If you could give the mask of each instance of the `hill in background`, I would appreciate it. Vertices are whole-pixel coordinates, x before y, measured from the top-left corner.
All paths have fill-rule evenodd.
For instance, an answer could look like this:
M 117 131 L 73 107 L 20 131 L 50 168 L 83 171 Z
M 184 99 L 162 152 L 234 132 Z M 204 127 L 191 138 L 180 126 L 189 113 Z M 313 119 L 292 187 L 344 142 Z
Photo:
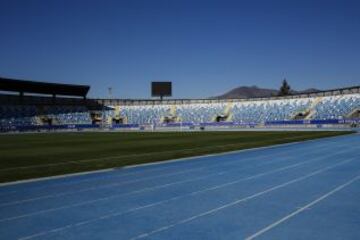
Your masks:
M 219 96 L 213 97 L 212 98 L 219 99 L 223 99 L 242 98 L 249 98 L 266 97 L 277 96 L 279 90 L 274 89 L 260 88 L 256 86 L 242 86 L 233 89 L 224 94 Z M 301 91 L 297 91 L 293 90 L 292 92 L 293 94 L 306 93 L 320 91 L 320 90 L 312 88 Z

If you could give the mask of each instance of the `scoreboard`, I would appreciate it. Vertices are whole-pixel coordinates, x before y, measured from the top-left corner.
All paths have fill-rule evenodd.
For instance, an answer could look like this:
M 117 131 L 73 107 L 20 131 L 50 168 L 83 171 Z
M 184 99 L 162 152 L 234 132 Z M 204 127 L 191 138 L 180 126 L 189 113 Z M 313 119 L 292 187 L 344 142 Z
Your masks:
M 172 82 L 152 82 L 151 85 L 151 93 L 152 97 L 161 97 L 161 98 L 165 96 L 172 96 Z

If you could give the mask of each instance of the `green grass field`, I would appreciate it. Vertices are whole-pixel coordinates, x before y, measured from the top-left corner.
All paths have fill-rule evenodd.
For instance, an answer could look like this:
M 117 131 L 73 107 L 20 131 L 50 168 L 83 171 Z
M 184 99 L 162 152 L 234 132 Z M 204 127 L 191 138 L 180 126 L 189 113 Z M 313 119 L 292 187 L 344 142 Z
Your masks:
M 108 168 L 173 159 L 184 157 L 229 151 L 311 139 L 346 134 L 350 132 L 300 132 L 295 132 L 152 132 L 138 132 L 70 133 L 50 133 L 26 134 L 0 135 L 0 182 L 5 182 L 40 177 Z

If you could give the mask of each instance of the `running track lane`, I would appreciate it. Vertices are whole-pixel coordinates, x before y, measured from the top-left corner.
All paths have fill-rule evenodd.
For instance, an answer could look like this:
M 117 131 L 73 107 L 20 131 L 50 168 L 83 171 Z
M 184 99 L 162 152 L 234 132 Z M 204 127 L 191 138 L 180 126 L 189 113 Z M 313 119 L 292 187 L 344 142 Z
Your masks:
M 190 161 L 174 162 L 71 177 L 0 187 L 0 236 L 5 239 L 179 239 L 348 239 L 360 239 L 359 222 L 359 190 L 360 160 L 358 156 L 360 139 L 360 135 L 351 135 L 269 148 L 194 159 Z M 67 195 L 53 196 L 58 191 L 69 191 Z M 50 198 L 38 198 L 43 196 L 51 196 Z M 29 199 L 37 199 L 27 202 L 22 202 Z M 201 170 L 189 171 L 199 167 Z M 94 187 L 87 191 L 90 186 Z

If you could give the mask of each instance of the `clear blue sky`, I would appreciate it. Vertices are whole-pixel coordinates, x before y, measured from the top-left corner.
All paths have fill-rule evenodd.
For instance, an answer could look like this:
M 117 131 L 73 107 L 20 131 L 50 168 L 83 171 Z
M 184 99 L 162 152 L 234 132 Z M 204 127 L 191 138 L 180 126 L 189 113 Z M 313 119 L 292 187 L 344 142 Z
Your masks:
M 177 98 L 198 98 L 218 95 L 234 87 L 245 85 L 255 85 L 268 88 L 278 88 L 282 79 L 287 78 L 291 86 L 296 89 L 303 89 L 313 87 L 323 89 L 360 85 L 360 1 L 315 1 L 291 1 L 254 1 L 166 0 L 162 1 L 152 0 L 113 0 L 0 0 L 0 76 L 55 82 L 86 84 L 91 85 L 90 97 L 107 97 L 107 87 L 113 87 L 113 96 L 123 98 L 148 98 L 150 94 L 150 80 L 172 80 L 174 88 L 173 95 Z

